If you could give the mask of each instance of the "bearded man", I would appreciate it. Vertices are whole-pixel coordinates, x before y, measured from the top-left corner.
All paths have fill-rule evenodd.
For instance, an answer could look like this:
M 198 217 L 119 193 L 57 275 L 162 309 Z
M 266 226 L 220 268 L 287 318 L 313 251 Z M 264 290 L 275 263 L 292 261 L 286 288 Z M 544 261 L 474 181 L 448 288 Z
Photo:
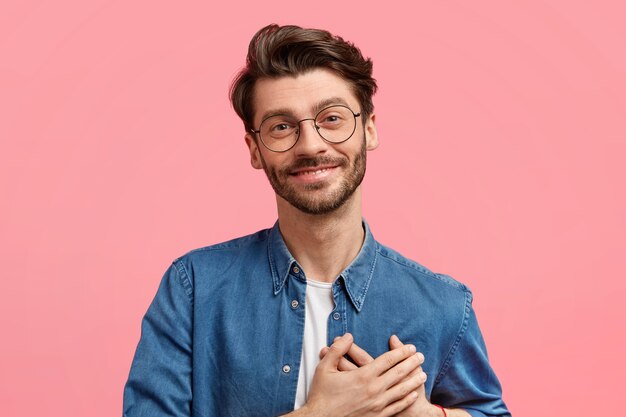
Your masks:
M 252 167 L 265 171 L 276 197 L 278 220 L 272 228 L 226 242 L 195 250 L 175 260 L 165 274 L 156 295 L 143 320 L 142 333 L 124 392 L 124 416 L 416 416 L 509 416 L 497 378 L 488 361 L 484 342 L 472 307 L 472 294 L 467 287 L 447 275 L 437 274 L 377 242 L 361 213 L 361 185 L 366 169 L 366 154 L 379 146 L 372 97 L 376 90 L 371 64 L 354 45 L 326 31 L 289 26 L 268 25 L 251 39 L 246 65 L 231 86 L 231 101 L 243 124 Z

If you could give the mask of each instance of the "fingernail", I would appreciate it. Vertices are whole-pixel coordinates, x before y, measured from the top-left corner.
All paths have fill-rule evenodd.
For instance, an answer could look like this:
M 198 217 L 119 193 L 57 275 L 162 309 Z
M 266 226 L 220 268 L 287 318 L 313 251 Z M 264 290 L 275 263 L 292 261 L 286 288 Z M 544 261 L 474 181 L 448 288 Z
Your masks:
M 416 353 L 416 348 L 415 346 L 411 344 L 412 345 L 408 345 L 408 347 L 409 351 L 414 353 L 415 351 Z
M 425 359 L 424 355 L 420 352 L 418 352 L 417 355 L 420 361 L 423 362 Z
M 420 375 L 420 376 L 422 380 L 422 381 L 426 381 L 427 377 L 427 374 L 423 372 Z
M 419 394 L 415 391 L 414 390 L 411 394 L 411 399 L 417 399 L 418 395 Z

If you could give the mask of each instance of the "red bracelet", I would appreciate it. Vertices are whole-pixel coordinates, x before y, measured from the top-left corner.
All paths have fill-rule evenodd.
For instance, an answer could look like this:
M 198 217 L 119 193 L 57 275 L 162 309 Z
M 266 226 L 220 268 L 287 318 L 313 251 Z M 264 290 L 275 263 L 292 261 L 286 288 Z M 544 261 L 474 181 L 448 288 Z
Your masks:
M 441 409 L 444 415 L 444 417 L 447 417 L 447 414 L 444 407 L 439 405 L 433 404 L 435 406 Z

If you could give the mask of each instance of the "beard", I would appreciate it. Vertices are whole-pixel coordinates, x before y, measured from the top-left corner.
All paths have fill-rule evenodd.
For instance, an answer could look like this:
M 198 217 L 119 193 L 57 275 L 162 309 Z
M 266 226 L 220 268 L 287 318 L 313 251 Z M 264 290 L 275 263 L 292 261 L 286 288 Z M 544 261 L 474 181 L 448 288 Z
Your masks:
M 267 177 L 275 193 L 302 212 L 313 215 L 322 215 L 330 213 L 340 208 L 349 200 L 363 180 L 366 169 L 366 148 L 365 137 L 363 137 L 361 149 L 355 156 L 351 165 L 347 158 L 323 156 L 315 158 L 301 159 L 282 169 L 268 167 L 264 159 L 260 158 Z M 312 168 L 330 164 L 347 171 L 340 180 L 340 184 L 336 189 L 319 196 L 307 192 L 321 190 L 329 185 L 324 181 L 311 184 L 306 184 L 303 191 L 295 188 L 288 180 L 293 170 L 303 168 Z

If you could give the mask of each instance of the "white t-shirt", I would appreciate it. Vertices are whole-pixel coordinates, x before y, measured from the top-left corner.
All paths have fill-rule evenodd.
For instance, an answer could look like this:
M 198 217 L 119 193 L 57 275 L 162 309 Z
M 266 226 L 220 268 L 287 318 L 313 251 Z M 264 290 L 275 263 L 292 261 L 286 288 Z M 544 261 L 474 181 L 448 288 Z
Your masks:
M 320 360 L 319 353 L 322 348 L 327 345 L 327 325 L 329 316 L 334 308 L 334 302 L 332 294 L 332 283 L 307 280 L 307 286 L 305 300 L 305 320 L 303 346 L 294 408 L 297 409 L 301 407 L 306 403 L 309 391 L 316 368 Z

